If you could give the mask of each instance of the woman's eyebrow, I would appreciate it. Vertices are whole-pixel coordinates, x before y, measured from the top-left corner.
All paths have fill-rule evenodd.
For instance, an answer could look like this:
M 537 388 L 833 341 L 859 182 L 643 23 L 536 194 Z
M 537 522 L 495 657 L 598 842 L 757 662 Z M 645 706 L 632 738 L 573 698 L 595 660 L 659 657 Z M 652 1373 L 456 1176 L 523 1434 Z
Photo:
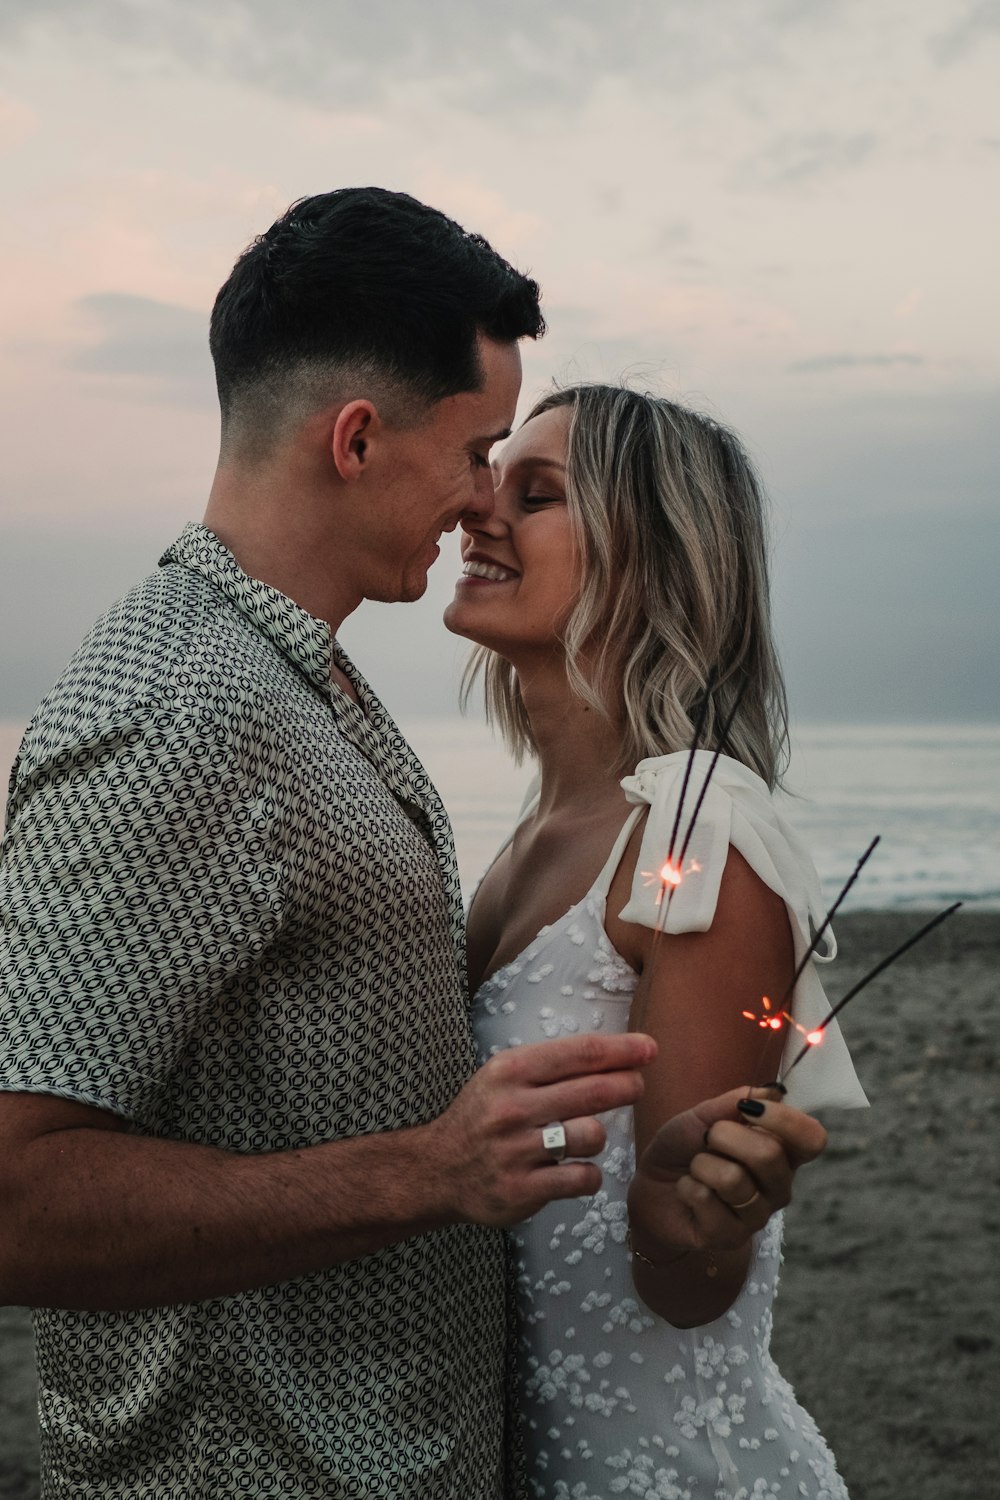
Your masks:
M 528 454 L 514 460 L 509 466 L 517 468 L 530 467 L 548 467 L 565 472 L 566 465 L 561 461 L 545 457 Z M 498 467 L 503 460 L 502 454 L 501 459 L 494 462 L 493 467 Z

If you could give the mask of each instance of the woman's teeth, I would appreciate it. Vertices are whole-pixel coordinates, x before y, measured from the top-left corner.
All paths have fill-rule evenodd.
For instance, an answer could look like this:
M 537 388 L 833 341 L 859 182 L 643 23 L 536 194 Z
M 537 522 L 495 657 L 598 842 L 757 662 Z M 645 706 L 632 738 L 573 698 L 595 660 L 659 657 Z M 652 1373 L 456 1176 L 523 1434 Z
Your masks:
M 517 576 L 513 571 L 494 565 L 490 565 L 479 562 L 470 561 L 465 563 L 463 570 L 464 576 L 481 578 L 493 581 L 501 582 Z

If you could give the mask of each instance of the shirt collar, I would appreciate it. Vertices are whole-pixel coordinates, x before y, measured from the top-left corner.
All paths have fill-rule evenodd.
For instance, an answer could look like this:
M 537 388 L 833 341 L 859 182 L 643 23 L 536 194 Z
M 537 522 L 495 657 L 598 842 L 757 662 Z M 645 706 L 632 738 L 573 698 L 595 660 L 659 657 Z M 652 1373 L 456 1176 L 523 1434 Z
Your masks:
M 450 825 L 439 798 L 427 774 L 377 696 L 337 642 L 328 623 L 310 615 L 286 595 L 244 572 L 231 552 L 214 533 L 199 523 L 188 523 L 178 540 L 161 556 L 160 565 L 178 564 L 201 574 L 223 593 L 323 694 L 332 709 L 341 732 L 366 756 L 399 802 L 414 816 L 435 852 L 450 905 L 453 932 L 464 982 L 464 920 Z M 334 663 L 346 674 L 358 693 L 358 705 L 333 684 L 331 669 Z
M 214 533 L 199 523 L 188 523 L 178 540 L 161 556 L 160 565 L 175 563 L 202 574 L 254 624 L 323 695 L 333 712 L 340 730 L 367 757 L 400 800 L 414 805 L 425 812 L 436 812 L 438 798 L 424 771 L 380 700 L 337 642 L 328 623 L 312 616 L 288 596 L 244 572 L 231 552 Z M 333 663 L 351 680 L 360 700 L 356 704 L 332 682 Z
M 160 564 L 177 563 L 200 573 L 212 583 L 281 650 L 306 677 L 326 694 L 330 688 L 335 645 L 332 630 L 326 622 L 310 615 L 291 599 L 269 585 L 245 573 L 229 549 L 206 527 L 198 523 L 188 523 L 179 539 L 161 556 Z

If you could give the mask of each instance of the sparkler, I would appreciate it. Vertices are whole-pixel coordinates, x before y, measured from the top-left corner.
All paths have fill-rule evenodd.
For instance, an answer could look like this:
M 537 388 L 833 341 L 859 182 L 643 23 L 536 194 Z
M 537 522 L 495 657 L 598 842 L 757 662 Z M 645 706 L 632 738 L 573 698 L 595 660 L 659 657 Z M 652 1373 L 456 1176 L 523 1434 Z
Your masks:
M 786 1007 L 802 974 L 818 947 L 837 911 L 856 881 L 862 869 L 880 841 L 880 836 L 876 835 L 858 861 L 852 873 L 838 894 L 795 969 L 776 1009 L 767 996 L 761 998 L 765 1013 L 761 1015 L 745 1010 L 741 1013 L 745 1018 L 755 1021 L 765 1030 L 780 1031 L 786 1022 L 805 1036 L 809 1045 L 816 1045 L 822 1038 L 821 1032 L 807 1032 L 795 1019 Z M 767 1044 L 766 1039 L 752 1077 L 758 1072 L 765 1053 Z M 815 1042 L 810 1040 L 815 1035 Z
M 937 926 L 956 911 L 963 904 L 960 900 L 939 913 L 891 953 L 883 959 L 835 1004 L 817 1028 L 806 1034 L 805 1043 L 779 1079 L 779 1083 L 784 1085 L 784 1081 L 812 1047 L 821 1043 L 826 1029 L 841 1010 L 875 978 Z
M 659 878 L 662 882 L 657 901 L 658 908 L 662 905 L 664 893 L 668 885 L 673 888 L 680 884 L 682 877 L 682 858 L 678 863 L 678 867 L 673 866 L 673 854 L 696 752 L 702 735 L 717 675 L 714 665 L 709 673 L 695 726 L 682 781 L 680 796 L 669 842 L 666 860 L 659 872 Z
M 822 1043 L 827 1028 L 844 1007 L 874 979 L 962 905 L 960 900 L 938 914 L 896 949 L 882 960 L 834 1005 L 818 1026 L 808 1030 L 799 1024 L 786 1007 L 806 966 L 815 953 L 833 918 L 880 841 L 880 836 L 876 835 L 859 859 L 800 959 L 780 1000 L 775 1006 L 767 995 L 762 998 L 762 1012 L 743 1010 L 742 1015 L 767 1031 L 779 1031 L 787 1023 L 803 1036 L 804 1044 L 774 1085 L 785 1092 L 785 1080 L 812 1048 Z M 659 879 L 658 910 L 650 959 L 650 981 L 656 959 L 659 939 L 665 930 L 671 902 L 686 873 L 697 872 L 700 868 L 693 859 L 688 871 L 684 871 L 684 861 L 708 789 L 748 684 L 742 684 L 717 738 L 717 746 L 703 781 L 676 860 L 674 852 L 695 757 L 703 731 L 716 676 L 714 667 L 708 678 L 689 752 L 665 862 L 657 873 L 643 872 L 648 881 Z M 641 1015 L 636 1022 L 637 1029 L 641 1029 Z
M 653 930 L 653 939 L 649 967 L 649 982 L 651 986 L 659 948 L 659 941 L 665 930 L 673 895 L 687 874 L 701 870 L 693 858 L 688 871 L 684 871 L 684 861 L 709 784 L 748 685 L 748 679 L 741 685 L 718 736 L 717 746 L 701 787 L 683 839 L 679 856 L 674 861 L 674 850 L 694 762 L 716 680 L 716 671 L 714 667 L 709 673 L 689 752 L 666 859 L 658 872 L 642 872 L 648 881 L 659 879 L 661 887 L 657 897 L 657 918 Z M 634 1022 L 636 1029 L 641 1030 L 645 1012 L 645 1004 Z
M 710 675 L 689 753 L 666 860 L 657 875 L 662 885 L 657 900 L 658 912 L 657 921 L 654 927 L 654 957 L 656 940 L 665 929 L 674 892 L 682 882 L 685 874 L 696 872 L 701 868 L 693 861 L 688 871 L 684 871 L 684 860 L 710 783 L 748 685 L 746 680 L 741 686 L 720 731 L 716 748 L 701 787 L 676 860 L 674 862 L 674 849 L 695 756 L 707 713 L 710 695 L 715 681 L 714 669 Z
M 749 683 L 748 677 L 740 686 L 729 713 L 724 722 L 718 737 L 718 742 L 695 804 L 678 860 L 678 866 L 682 868 L 684 857 L 694 832 L 695 826 L 711 780 L 719 759 L 725 748 L 730 730 L 740 707 Z

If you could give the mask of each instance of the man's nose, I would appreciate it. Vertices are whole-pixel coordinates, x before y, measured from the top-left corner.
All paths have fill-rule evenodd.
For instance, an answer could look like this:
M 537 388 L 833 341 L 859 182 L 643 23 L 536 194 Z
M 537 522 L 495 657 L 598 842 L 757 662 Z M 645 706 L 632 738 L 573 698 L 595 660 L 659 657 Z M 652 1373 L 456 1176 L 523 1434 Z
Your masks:
M 462 514 L 461 521 L 463 528 L 467 530 L 472 527 L 479 529 L 490 524 L 495 514 L 496 497 L 493 472 L 491 468 L 485 467 L 477 471 L 473 498 Z

